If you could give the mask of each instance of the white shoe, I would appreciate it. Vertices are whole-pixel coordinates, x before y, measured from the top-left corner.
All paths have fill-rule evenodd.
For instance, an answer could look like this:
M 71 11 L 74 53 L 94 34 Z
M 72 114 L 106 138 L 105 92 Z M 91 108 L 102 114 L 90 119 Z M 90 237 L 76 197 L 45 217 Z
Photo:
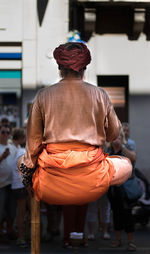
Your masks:
M 89 234 L 88 236 L 88 240 L 92 240 L 90 241 L 95 240 L 95 238 L 94 234 Z
M 105 240 L 109 240 L 110 238 L 110 234 L 106 232 L 105 234 L 104 232 L 103 239 Z

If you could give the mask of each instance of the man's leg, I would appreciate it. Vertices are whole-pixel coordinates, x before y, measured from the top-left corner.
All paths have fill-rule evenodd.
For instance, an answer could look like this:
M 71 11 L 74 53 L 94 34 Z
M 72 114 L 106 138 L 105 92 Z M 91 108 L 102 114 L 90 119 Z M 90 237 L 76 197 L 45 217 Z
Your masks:
M 110 184 L 111 185 L 118 185 L 122 184 L 131 176 L 132 170 L 132 165 L 129 159 L 125 157 L 121 156 L 111 156 L 107 158 L 113 163 L 115 169 L 115 173 Z

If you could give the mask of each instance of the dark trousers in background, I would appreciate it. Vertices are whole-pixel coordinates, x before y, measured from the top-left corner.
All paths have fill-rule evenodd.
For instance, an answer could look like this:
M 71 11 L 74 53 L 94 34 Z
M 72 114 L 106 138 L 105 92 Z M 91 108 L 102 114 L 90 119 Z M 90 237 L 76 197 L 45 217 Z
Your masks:
M 85 224 L 86 216 L 88 205 L 89 204 L 84 204 L 86 205 L 66 205 L 62 207 L 63 211 L 64 221 L 64 242 L 66 242 L 70 243 L 70 233 L 73 232 L 83 232 L 84 234 L 84 230 Z
M 11 185 L 8 185 L 0 189 L 0 232 L 1 230 L 0 234 L 2 234 L 2 230 L 4 221 L 6 221 L 7 225 L 7 232 L 8 234 L 12 233 L 13 229 L 13 224 L 16 214 L 16 201 L 13 195 L 13 192 L 11 188 Z
M 113 209 L 113 217 L 114 227 L 115 231 L 120 231 L 124 230 L 127 234 L 128 233 L 134 232 L 134 222 L 132 214 L 132 210 L 130 209 L 124 209 L 116 207 L 116 208 Z

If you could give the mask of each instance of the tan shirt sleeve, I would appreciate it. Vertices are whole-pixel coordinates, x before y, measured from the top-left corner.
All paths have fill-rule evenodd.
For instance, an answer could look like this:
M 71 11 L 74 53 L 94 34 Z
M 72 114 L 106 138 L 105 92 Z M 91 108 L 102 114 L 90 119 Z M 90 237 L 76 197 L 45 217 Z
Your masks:
M 42 145 L 43 137 L 44 126 L 42 116 L 40 105 L 39 92 L 36 97 L 30 110 L 27 126 L 27 133 L 26 148 L 26 152 L 24 156 L 23 162 L 26 166 L 30 168 L 34 168 L 36 165 L 38 156 L 42 149 Z

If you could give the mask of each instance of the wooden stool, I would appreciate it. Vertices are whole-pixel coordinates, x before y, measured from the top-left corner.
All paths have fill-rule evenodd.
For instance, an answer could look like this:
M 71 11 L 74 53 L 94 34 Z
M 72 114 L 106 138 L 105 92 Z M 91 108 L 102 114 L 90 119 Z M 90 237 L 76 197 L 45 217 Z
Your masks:
M 31 254 L 40 254 L 40 202 L 36 201 L 34 197 L 32 197 L 31 200 Z

